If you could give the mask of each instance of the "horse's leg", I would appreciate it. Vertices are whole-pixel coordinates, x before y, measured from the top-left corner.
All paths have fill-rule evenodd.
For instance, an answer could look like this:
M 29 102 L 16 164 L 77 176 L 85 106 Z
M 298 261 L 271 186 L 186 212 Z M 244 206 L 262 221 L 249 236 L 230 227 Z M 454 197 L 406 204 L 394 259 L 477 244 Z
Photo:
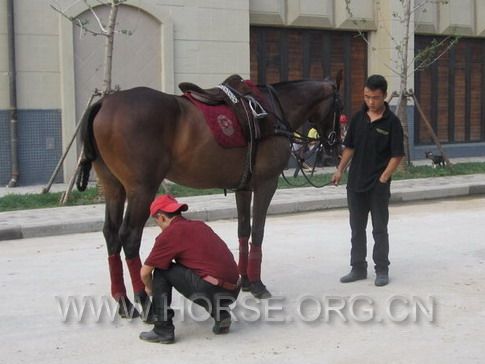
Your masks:
M 131 190 L 127 196 L 128 203 L 124 219 L 120 231 L 120 237 L 122 244 L 131 279 L 136 302 L 139 302 L 142 306 L 144 320 L 150 320 L 148 309 L 149 311 L 150 301 L 145 291 L 145 287 L 140 277 L 140 270 L 142 265 L 139 253 L 144 225 L 149 216 L 149 208 L 150 204 L 153 200 L 159 185 L 150 187 L 146 186 L 140 186 Z
M 248 244 L 251 231 L 251 221 L 250 212 L 252 192 L 250 191 L 238 191 L 234 194 L 236 195 L 236 200 L 238 220 L 239 255 L 238 267 L 242 282 L 242 291 L 250 291 L 250 286 L 247 274 L 248 256 Z
M 121 317 L 130 317 L 137 316 L 137 312 L 135 312 L 131 303 L 126 296 L 126 290 L 123 277 L 123 266 L 120 254 L 121 253 L 122 245 L 119 234 L 123 218 L 124 205 L 126 196 L 124 188 L 120 182 L 107 168 L 101 160 L 98 160 L 95 166 L 97 174 L 101 181 L 106 204 L 105 213 L 105 220 L 103 230 L 103 234 L 107 243 L 108 259 L 111 284 L 111 292 L 112 296 L 119 304 L 119 313 Z
M 247 271 L 249 280 L 251 283 L 250 288 L 253 295 L 258 298 L 268 298 L 272 296 L 261 281 L 262 246 L 264 234 L 264 229 L 268 208 L 277 187 L 278 175 L 274 178 L 263 181 L 255 187 L 254 192 L 253 210 L 252 231 L 252 239 L 249 257 L 248 269 Z

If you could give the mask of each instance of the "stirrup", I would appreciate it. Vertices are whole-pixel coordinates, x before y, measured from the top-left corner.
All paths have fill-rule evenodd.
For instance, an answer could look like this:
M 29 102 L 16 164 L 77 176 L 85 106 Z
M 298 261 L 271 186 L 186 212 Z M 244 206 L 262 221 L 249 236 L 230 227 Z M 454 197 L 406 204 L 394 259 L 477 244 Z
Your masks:
M 268 114 L 262 106 L 256 99 L 249 95 L 248 95 L 246 96 L 245 96 L 248 101 L 249 106 L 254 118 L 257 119 L 267 118 Z

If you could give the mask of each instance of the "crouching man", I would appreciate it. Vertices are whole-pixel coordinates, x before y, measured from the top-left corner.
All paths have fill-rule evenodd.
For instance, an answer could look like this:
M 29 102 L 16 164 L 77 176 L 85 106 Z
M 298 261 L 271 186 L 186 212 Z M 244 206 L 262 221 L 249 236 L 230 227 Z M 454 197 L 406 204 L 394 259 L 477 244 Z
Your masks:
M 150 205 L 150 214 L 156 221 L 162 232 L 156 239 L 153 247 L 141 270 L 141 277 L 145 285 L 146 292 L 152 296 L 152 308 L 154 327 L 152 331 L 140 333 L 140 339 L 147 341 L 167 344 L 174 342 L 174 326 L 172 320 L 174 313 L 170 307 L 172 299 L 172 286 L 184 296 L 207 310 L 215 322 L 212 330 L 216 334 L 228 333 L 231 323 L 231 316 L 229 306 L 236 300 L 240 290 L 238 268 L 232 254 L 225 243 L 211 228 L 201 221 L 192 221 L 182 217 L 181 212 L 188 209 L 188 205 L 178 203 L 172 195 L 160 195 Z

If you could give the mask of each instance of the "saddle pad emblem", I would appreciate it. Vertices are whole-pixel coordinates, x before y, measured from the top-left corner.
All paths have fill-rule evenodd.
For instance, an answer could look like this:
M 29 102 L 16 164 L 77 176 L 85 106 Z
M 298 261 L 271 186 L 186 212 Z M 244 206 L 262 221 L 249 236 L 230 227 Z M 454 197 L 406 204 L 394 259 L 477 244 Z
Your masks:
M 227 116 L 223 114 L 219 114 L 217 117 L 217 121 L 221 130 L 224 134 L 228 136 L 232 136 L 235 132 L 232 120 L 230 120 Z
M 182 95 L 187 99 L 198 109 L 202 112 L 206 123 L 218 144 L 222 147 L 227 148 L 245 147 L 247 144 L 240 124 L 235 114 L 230 107 L 224 104 L 214 106 L 205 104 L 192 97 L 190 93 Z

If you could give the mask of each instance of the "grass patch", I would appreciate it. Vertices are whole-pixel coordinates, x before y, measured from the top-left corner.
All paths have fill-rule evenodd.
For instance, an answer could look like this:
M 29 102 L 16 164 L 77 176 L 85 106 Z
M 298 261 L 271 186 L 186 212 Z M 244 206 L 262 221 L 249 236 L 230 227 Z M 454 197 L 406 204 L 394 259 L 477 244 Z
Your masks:
M 473 163 L 458 163 L 449 168 L 433 168 L 430 166 L 411 166 L 405 171 L 397 171 L 393 176 L 393 180 L 397 180 L 436 177 L 485 173 L 485 163 L 481 162 L 475 162 Z M 35 194 L 18 195 L 20 194 L 10 194 L 0 198 L 0 212 L 18 210 L 41 208 L 58 207 L 62 192 L 57 193 Z M 73 191 L 67 204 L 69 206 L 95 204 L 100 202 L 96 194 L 95 188 L 89 188 L 84 192 Z M 174 184 L 170 184 L 170 193 L 178 197 L 184 197 L 202 195 L 219 194 L 224 191 L 220 189 L 194 189 Z M 312 177 L 312 182 L 317 185 L 321 185 L 329 182 L 331 178 L 331 174 L 320 174 Z M 286 173 L 288 180 L 299 187 L 303 187 L 310 186 L 301 175 L 295 178 Z M 295 186 L 290 186 L 280 177 L 278 188 L 292 188 Z M 341 183 L 346 183 L 347 174 L 342 179 Z M 163 193 L 162 189 L 159 193 Z
M 478 174 L 485 173 L 485 163 L 481 162 L 474 162 L 470 163 L 460 163 L 454 164 L 449 168 L 433 168 L 430 166 L 413 166 L 409 167 L 407 171 L 396 171 L 393 176 L 393 180 L 411 179 L 420 178 L 438 177 L 445 176 L 463 175 L 470 174 Z
M 0 198 L 0 212 L 7 211 L 41 208 L 58 207 L 62 192 L 52 192 L 54 193 L 36 194 L 26 194 L 22 195 L 18 194 L 8 194 Z M 97 196 L 95 188 L 90 188 L 83 192 L 72 191 L 69 201 L 66 205 L 70 206 L 77 205 L 84 205 L 100 203 L 101 202 Z

